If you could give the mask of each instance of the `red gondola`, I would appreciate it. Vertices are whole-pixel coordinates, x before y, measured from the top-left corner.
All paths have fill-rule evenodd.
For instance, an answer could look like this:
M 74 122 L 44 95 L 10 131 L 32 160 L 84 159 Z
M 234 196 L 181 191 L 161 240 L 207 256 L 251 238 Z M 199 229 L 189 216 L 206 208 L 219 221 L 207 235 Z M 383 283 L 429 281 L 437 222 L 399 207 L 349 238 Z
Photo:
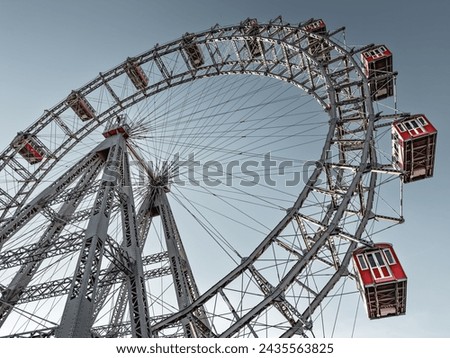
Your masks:
M 371 95 L 374 100 L 380 100 L 392 96 L 394 91 L 394 86 L 392 78 L 393 74 L 393 67 L 392 54 L 385 45 L 376 45 L 365 51 L 361 55 L 365 70 L 365 74 L 369 80 L 369 84 Z
M 125 71 L 131 80 L 136 89 L 141 90 L 145 89 L 147 87 L 149 80 L 147 76 L 140 66 L 135 62 L 131 59 L 128 59 L 128 60 L 125 66 Z
M 243 27 L 243 31 L 244 35 L 252 37 L 252 38 L 246 40 L 247 47 L 252 57 L 261 57 L 264 50 L 264 46 L 256 37 L 259 33 L 259 28 L 258 23 L 256 19 L 248 19 L 241 23 Z
M 316 55 L 318 59 L 328 61 L 330 60 L 330 48 L 328 44 L 316 38 L 312 37 L 308 37 L 309 54 Z M 320 35 L 326 35 L 327 31 L 325 22 L 321 19 L 313 20 L 305 25 L 303 25 L 303 29 L 308 32 Z
M 18 149 L 18 153 L 27 161 L 31 164 L 35 164 L 41 162 L 45 156 L 45 152 L 43 144 L 33 135 L 26 133 L 19 132 L 14 140 L 13 139 L 12 146 L 16 149 Z
M 371 247 L 365 247 L 355 250 L 353 254 L 353 262 L 357 276 L 357 285 L 363 296 L 369 318 L 374 319 L 405 314 L 406 310 L 406 299 L 407 277 L 391 244 L 385 243 L 379 243 Z
M 404 172 L 403 181 L 406 183 L 434 176 L 433 175 L 437 134 L 437 130 L 423 114 L 419 114 L 394 122 L 392 126 L 392 149 L 393 163 L 396 168 Z
M 90 104 L 80 93 L 73 91 L 67 98 L 66 102 L 83 122 L 94 118 L 94 112 L 95 112 L 93 108 Z
M 198 68 L 204 64 L 204 60 L 203 55 L 200 48 L 198 44 L 194 42 L 194 35 L 189 33 L 186 33 L 183 37 L 183 47 L 188 57 L 190 63 L 194 68 Z

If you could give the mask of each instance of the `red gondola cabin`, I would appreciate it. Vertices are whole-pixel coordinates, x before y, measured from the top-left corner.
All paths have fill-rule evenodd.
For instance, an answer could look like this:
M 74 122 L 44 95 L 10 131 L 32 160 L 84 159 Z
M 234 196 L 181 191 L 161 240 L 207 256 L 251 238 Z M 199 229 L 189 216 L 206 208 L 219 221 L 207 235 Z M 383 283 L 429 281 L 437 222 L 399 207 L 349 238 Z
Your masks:
M 363 64 L 365 69 L 365 73 L 369 81 L 370 92 L 373 99 L 376 100 L 380 100 L 392 96 L 394 91 L 393 76 L 393 67 L 392 54 L 385 45 L 376 45 L 365 51 L 361 55 Z
M 355 250 L 353 254 L 353 262 L 357 276 L 357 284 L 365 302 L 368 315 L 370 319 L 374 319 L 405 314 L 406 308 L 406 298 L 407 278 L 391 244 L 385 243 L 379 243 L 371 247 L 364 247 Z
M 261 57 L 264 50 L 264 46 L 256 37 L 259 33 L 259 28 L 258 23 L 256 19 L 249 19 L 248 19 L 241 23 L 243 30 L 243 34 L 251 38 L 246 40 L 247 47 L 250 53 L 253 58 Z
M 136 89 L 141 90 L 145 89 L 147 86 L 149 82 L 149 80 L 147 76 L 143 70 L 136 62 L 129 58 L 125 66 L 125 71 L 131 80 Z
M 13 139 L 12 146 L 19 151 L 18 152 L 28 163 L 33 164 L 38 163 L 42 161 L 45 155 L 45 151 L 44 146 L 35 136 L 27 133 L 19 132 L 14 140 Z
M 325 61 L 329 61 L 331 57 L 330 56 L 330 48 L 328 44 L 316 38 L 312 37 L 308 37 L 309 53 L 316 56 L 316 58 Z M 317 19 L 310 22 L 303 26 L 304 30 L 310 33 L 321 35 L 327 35 L 327 30 L 325 22 L 321 19 Z
M 91 119 L 95 117 L 95 112 L 93 108 L 87 100 L 78 92 L 72 91 L 72 93 L 67 97 L 66 102 L 72 109 L 76 114 L 82 121 L 86 121 Z
M 426 178 L 433 176 L 435 152 L 437 135 L 437 130 L 423 114 L 419 114 L 394 122 L 392 126 L 392 151 L 393 163 L 396 168 L 404 172 L 403 181 L 406 183 Z
M 190 63 L 194 68 L 198 68 L 204 64 L 204 59 L 200 48 L 198 44 L 194 42 L 194 40 L 195 36 L 193 34 L 187 33 L 183 36 L 183 42 L 182 42 L 184 50 L 188 57 Z

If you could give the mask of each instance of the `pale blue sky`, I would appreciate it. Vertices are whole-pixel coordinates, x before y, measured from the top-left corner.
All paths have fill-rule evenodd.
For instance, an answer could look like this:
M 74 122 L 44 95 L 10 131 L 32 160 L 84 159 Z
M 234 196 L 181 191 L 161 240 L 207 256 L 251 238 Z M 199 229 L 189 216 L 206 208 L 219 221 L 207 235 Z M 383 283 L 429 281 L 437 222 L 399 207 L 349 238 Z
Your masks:
M 406 223 L 383 234 L 380 241 L 394 242 L 409 278 L 407 316 L 376 321 L 358 321 L 356 336 L 450 337 L 450 309 L 447 304 L 450 293 L 450 282 L 447 278 L 450 268 L 450 245 L 447 224 L 450 219 L 448 178 L 450 174 L 447 157 L 450 153 L 449 107 L 450 55 L 448 17 L 450 13 L 450 3 L 445 1 L 389 0 L 368 1 L 344 0 L 339 1 L 251 0 L 146 0 L 70 0 L 0 0 L 0 107 L 2 130 L 0 148 L 5 148 L 17 132 L 26 128 L 48 108 L 60 101 L 73 89 L 78 87 L 127 58 L 150 49 L 156 44 L 176 39 L 186 32 L 202 31 L 218 23 L 224 25 L 237 23 L 248 17 L 255 17 L 264 22 L 281 14 L 286 22 L 296 23 L 312 18 L 323 18 L 330 29 L 346 26 L 347 41 L 352 44 L 385 43 L 394 54 L 394 67 L 399 73 L 397 85 L 399 110 L 414 113 L 425 113 L 439 130 L 435 178 L 405 186 L 405 213 Z

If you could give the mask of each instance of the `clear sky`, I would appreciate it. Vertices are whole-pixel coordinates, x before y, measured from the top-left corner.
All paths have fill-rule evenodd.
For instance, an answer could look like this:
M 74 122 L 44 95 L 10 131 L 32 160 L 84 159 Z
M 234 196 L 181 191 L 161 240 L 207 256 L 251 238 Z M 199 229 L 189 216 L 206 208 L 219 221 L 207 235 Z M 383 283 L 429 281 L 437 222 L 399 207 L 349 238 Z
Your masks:
M 406 223 L 382 234 L 382 241 L 393 242 L 409 278 L 407 316 L 377 321 L 358 321 L 356 336 L 429 337 L 450 337 L 450 309 L 448 305 L 450 282 L 447 277 L 450 272 L 450 237 L 447 226 L 450 220 L 448 179 L 450 175 L 448 163 L 450 127 L 449 95 L 450 69 L 449 22 L 450 2 L 434 0 L 423 1 L 391 0 L 366 1 L 346 0 L 334 1 L 270 0 L 121 0 L 0 0 L 0 122 L 2 126 L 1 149 L 5 148 L 17 132 L 26 128 L 48 108 L 60 101 L 73 89 L 78 87 L 131 56 L 144 52 L 155 45 L 176 39 L 186 32 L 202 31 L 218 23 L 222 25 L 235 24 L 250 16 L 266 21 L 281 15 L 286 22 L 296 23 L 312 18 L 324 18 L 329 29 L 346 26 L 347 42 L 357 45 L 372 43 L 385 43 L 394 54 L 394 67 L 399 73 L 397 84 L 399 109 L 406 112 L 426 114 L 439 130 L 436 168 L 434 178 L 405 186 L 405 213 Z

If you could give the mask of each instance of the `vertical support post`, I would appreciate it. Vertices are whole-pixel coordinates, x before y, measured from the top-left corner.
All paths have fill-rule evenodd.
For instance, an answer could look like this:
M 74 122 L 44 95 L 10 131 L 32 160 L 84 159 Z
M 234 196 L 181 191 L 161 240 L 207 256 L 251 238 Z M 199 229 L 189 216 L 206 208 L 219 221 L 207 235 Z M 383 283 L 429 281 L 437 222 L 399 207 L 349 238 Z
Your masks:
M 122 159 L 125 140 L 122 136 L 115 136 L 107 139 L 105 144 L 109 144 L 109 150 L 105 168 L 85 234 L 85 238 L 78 261 L 60 325 L 55 332 L 56 337 L 90 337 L 95 293 L 97 288 L 103 254 L 104 244 L 107 238 L 107 234 L 114 193 L 116 189 L 118 176 Z
M 176 293 L 177 301 L 180 310 L 186 307 L 199 297 L 199 293 L 180 235 L 164 188 L 159 187 L 155 188 L 157 192 L 155 204 L 160 215 L 164 231 L 171 270 Z M 185 337 L 211 337 L 213 334 L 203 306 L 182 320 L 185 333 Z
M 150 327 L 150 317 L 145 287 L 145 283 L 141 252 L 139 245 L 138 234 L 138 230 L 133 193 L 128 158 L 128 154 L 125 149 L 122 168 L 123 172 L 122 178 L 123 178 L 119 193 L 121 203 L 124 244 L 129 255 L 132 275 L 127 276 L 132 334 L 133 337 L 143 338 L 147 338 L 151 336 Z
M 154 192 L 149 192 L 146 196 L 137 214 L 138 236 L 138 244 L 141 254 L 146 241 L 152 220 L 152 215 L 151 210 L 154 206 Z M 94 307 L 94 313 L 92 317 L 92 322 L 93 324 L 106 301 L 111 288 L 109 285 L 105 285 L 97 289 Z M 117 307 L 119 306 L 127 304 L 128 295 L 127 282 L 124 280 L 123 287 L 125 286 L 126 300 L 118 298 L 110 324 L 114 327 L 115 323 L 122 319 L 126 307 Z M 106 270 L 105 279 L 108 281 L 113 276 L 115 276 L 114 270 L 114 266 L 111 262 Z M 125 249 L 126 247 L 125 237 L 121 243 L 121 247 Z M 111 331 L 110 336 L 113 336 L 115 333 Z

